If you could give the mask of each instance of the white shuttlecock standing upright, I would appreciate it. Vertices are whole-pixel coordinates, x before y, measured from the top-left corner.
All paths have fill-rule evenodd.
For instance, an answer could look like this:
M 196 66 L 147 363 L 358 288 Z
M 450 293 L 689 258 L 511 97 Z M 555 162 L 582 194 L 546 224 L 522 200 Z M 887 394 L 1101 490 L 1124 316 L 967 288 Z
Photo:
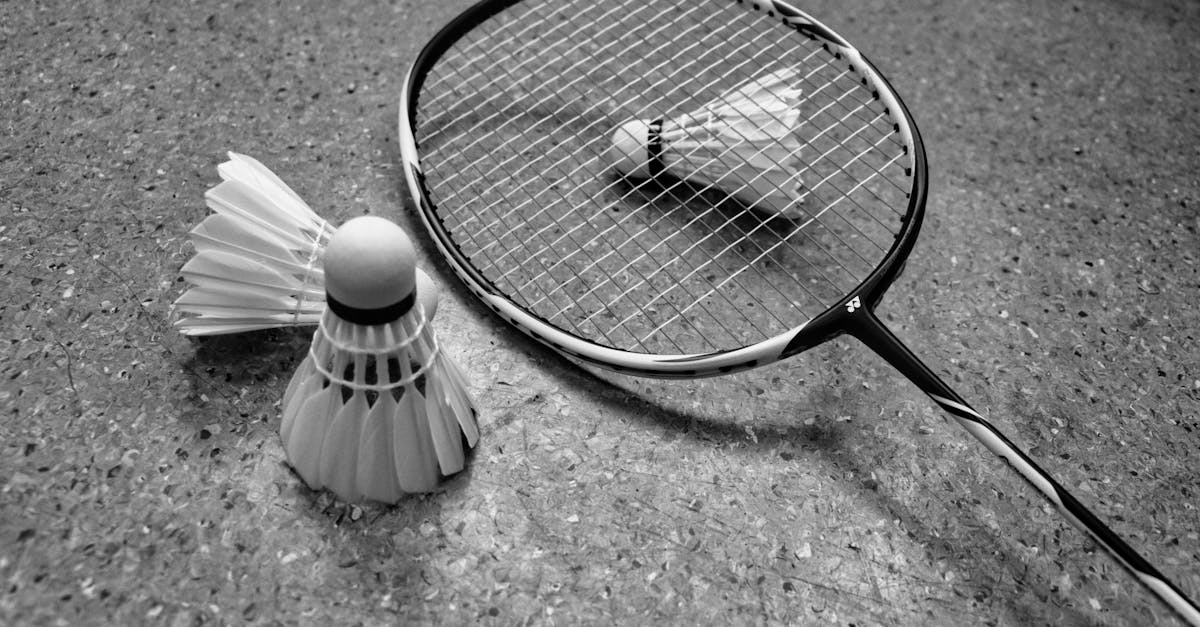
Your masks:
M 254 158 L 230 152 L 228 161 L 217 167 L 223 181 L 205 193 L 207 204 L 214 212 L 188 233 L 197 254 L 182 267 L 181 274 L 193 286 L 175 302 L 176 326 L 184 335 L 215 335 L 281 327 L 317 325 L 325 309 L 323 253 L 334 228 L 316 213 L 276 175 Z M 436 302 L 436 289 L 419 289 L 429 317 Z M 418 285 L 433 287 L 431 279 L 418 269 Z
M 796 69 L 787 68 L 768 74 L 729 91 L 692 112 L 665 119 L 628 121 L 613 131 L 607 159 L 619 173 L 629 178 L 652 178 L 664 172 L 709 188 L 720 189 L 763 215 L 795 218 L 804 216 L 800 156 L 801 142 L 796 132 L 803 119 L 799 108 L 801 97 Z
M 346 222 L 332 237 L 325 252 L 326 309 L 314 335 L 311 348 L 289 384 L 282 402 L 281 437 L 289 462 L 311 489 L 327 489 L 348 503 L 365 499 L 394 503 L 405 494 L 434 491 L 441 479 L 465 468 L 467 451 L 477 443 L 479 434 L 474 409 L 462 372 L 439 348 L 416 276 L 414 248 L 401 227 L 378 217 L 359 217 Z
M 314 213 L 298 195 L 256 159 L 230 152 L 228 161 L 217 167 L 223 181 L 206 192 L 205 199 L 212 213 L 189 233 L 197 254 L 182 267 L 181 274 L 193 286 L 175 302 L 176 327 L 186 335 L 211 335 L 285 326 L 317 324 L 324 309 L 323 276 L 320 255 L 334 228 Z

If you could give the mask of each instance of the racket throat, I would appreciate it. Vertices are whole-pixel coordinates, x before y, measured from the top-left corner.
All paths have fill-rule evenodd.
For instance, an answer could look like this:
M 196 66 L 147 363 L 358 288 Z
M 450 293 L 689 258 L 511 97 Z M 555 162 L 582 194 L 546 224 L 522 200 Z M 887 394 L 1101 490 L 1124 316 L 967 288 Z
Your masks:
M 947 385 L 898 338 L 878 318 L 868 307 L 862 307 L 844 315 L 847 332 L 881 357 L 928 395 L 935 398 L 941 405 L 943 400 L 947 401 L 966 410 L 970 414 L 978 415 L 958 394 Z

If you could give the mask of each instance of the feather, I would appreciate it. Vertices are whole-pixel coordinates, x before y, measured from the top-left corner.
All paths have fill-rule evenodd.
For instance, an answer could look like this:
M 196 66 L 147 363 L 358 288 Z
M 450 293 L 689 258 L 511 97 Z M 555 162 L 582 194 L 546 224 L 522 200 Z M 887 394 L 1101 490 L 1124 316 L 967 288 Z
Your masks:
M 336 389 L 325 387 L 290 410 L 294 412 L 290 419 L 286 414 L 284 420 L 291 423 L 289 437 L 285 442 L 285 451 L 292 466 L 309 487 L 313 489 L 322 489 L 320 468 L 321 454 L 328 428 L 330 416 L 336 412 L 341 402 Z
M 315 213 L 285 184 L 258 161 L 243 155 L 229 153 L 230 160 L 217 167 L 223 181 L 206 192 L 205 199 L 212 213 L 188 233 L 196 252 L 180 272 L 192 287 L 175 302 L 176 326 L 185 335 L 211 335 L 286 326 L 315 324 L 324 308 L 322 253 L 333 228 Z
M 395 502 L 404 492 L 400 485 L 395 458 L 393 416 L 397 413 L 398 405 L 389 393 L 378 398 L 364 420 L 359 445 L 357 476 L 358 488 L 364 498 L 385 502 Z
M 356 392 L 351 395 L 350 401 L 341 407 L 330 422 L 320 453 L 320 483 L 331 492 L 341 495 L 346 501 L 355 501 L 360 498 L 361 492 L 358 486 L 359 442 L 365 417 L 369 409 L 365 393 Z

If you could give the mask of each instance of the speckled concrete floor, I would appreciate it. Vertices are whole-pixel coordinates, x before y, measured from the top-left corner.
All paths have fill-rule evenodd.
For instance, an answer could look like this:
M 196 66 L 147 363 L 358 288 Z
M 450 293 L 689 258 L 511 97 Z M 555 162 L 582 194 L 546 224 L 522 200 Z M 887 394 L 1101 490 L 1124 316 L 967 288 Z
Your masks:
M 403 189 L 394 127 L 400 80 L 420 45 L 464 3 L 122 2 L 0 2 L 0 264 L 2 351 L 0 390 L 0 624 L 485 623 L 1147 624 L 1174 620 L 1153 598 L 879 359 L 849 340 L 838 340 L 777 366 L 725 378 L 672 384 L 578 369 L 503 326 L 456 284 L 414 219 Z M 880 312 L 902 339 L 1188 593 L 1200 599 L 1200 365 L 1195 348 L 1200 280 L 1200 129 L 1195 68 L 1200 66 L 1200 5 L 1185 1 L 1059 3 L 850 1 L 803 4 L 864 49 L 904 95 L 926 137 L 934 177 L 922 242 Z M 169 329 L 168 305 L 182 290 L 177 271 L 191 252 L 184 235 L 206 212 L 201 195 L 231 148 L 264 159 L 322 213 L 336 220 L 368 212 L 394 218 L 416 235 L 423 263 L 447 289 L 438 323 L 442 341 L 471 375 L 485 436 L 471 468 L 439 493 L 389 506 L 344 506 L 304 488 L 282 459 L 277 401 L 308 340 L 305 332 L 272 332 L 194 343 Z

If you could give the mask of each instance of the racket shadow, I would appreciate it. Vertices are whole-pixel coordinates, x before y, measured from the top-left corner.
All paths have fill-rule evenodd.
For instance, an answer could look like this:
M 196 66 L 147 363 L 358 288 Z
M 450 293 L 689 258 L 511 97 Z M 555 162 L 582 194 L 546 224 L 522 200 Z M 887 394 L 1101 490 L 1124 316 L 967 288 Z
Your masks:
M 1036 568 L 987 515 L 995 506 L 964 499 L 961 491 L 931 483 L 921 490 L 923 505 L 914 503 L 890 490 L 887 483 L 868 478 L 882 466 L 869 452 L 895 450 L 901 438 L 830 418 L 831 407 L 868 405 L 876 401 L 871 394 L 824 387 L 790 401 L 792 419 L 777 418 L 780 406 L 767 401 L 742 403 L 742 419 L 736 420 L 721 406 L 730 396 L 753 398 L 743 392 L 763 373 L 778 374 L 768 369 L 697 381 L 646 380 L 590 368 L 539 345 L 536 349 L 537 371 L 570 397 L 579 397 L 579 406 L 598 408 L 600 416 L 621 417 L 649 432 L 676 434 L 691 446 L 743 457 L 748 467 L 758 460 L 774 464 L 780 456 L 805 459 L 805 464 L 818 467 L 822 482 L 833 481 L 831 491 L 842 494 L 876 518 L 900 521 L 905 537 L 928 556 L 928 563 L 950 562 L 952 570 L 972 574 L 953 583 L 937 582 L 959 596 L 1008 608 L 1009 616 L 1019 624 L 1045 620 L 1048 600 L 1062 624 L 1088 624 L 1087 615 L 1072 608 L 1073 598 L 1055 583 L 1062 573 Z M 816 348 L 811 354 L 831 361 L 828 367 L 846 371 L 862 369 L 862 363 L 841 363 L 831 352 Z M 884 467 L 891 476 L 903 475 L 910 466 Z M 519 332 L 509 339 L 517 345 L 530 345 Z M 791 493 L 795 503 L 811 497 L 807 493 Z M 910 476 L 911 483 L 926 484 L 928 477 Z M 806 425 L 803 416 L 826 415 Z M 509 423 L 522 420 L 522 414 L 507 415 Z M 700 405 L 711 410 L 688 410 L 685 405 Z M 1015 480 L 1007 493 L 1021 493 Z M 679 469 L 662 467 L 663 476 Z M 777 495 L 790 493 L 785 485 Z M 747 424 L 755 425 L 749 438 Z M 903 571 L 892 576 L 909 578 Z M 778 395 L 792 396 L 785 388 Z M 880 360 L 877 371 L 886 372 Z M 500 335 L 513 333 L 506 327 Z

